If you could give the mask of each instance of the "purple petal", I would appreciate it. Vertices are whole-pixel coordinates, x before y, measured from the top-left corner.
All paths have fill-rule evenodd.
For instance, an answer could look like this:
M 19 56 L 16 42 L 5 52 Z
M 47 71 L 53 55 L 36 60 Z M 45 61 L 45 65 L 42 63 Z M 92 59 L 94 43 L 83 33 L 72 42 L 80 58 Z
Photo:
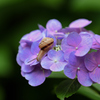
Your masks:
M 56 31 L 61 29 L 62 27 L 61 23 L 57 20 L 56 19 L 52 19 L 48 21 L 46 25 L 47 30 L 52 31 Z
M 41 30 L 37 30 L 30 32 L 28 39 L 29 40 L 35 42 L 33 41 L 38 41 L 42 39 L 43 36 L 41 32 L 39 31 Z
M 42 25 L 38 24 L 38 26 L 41 32 L 43 32 L 45 29 Z
M 23 77 L 25 76 L 25 72 L 21 71 L 22 78 Z
M 64 57 L 66 61 L 68 61 L 70 53 L 76 50 L 75 49 L 73 46 L 69 46 L 67 43 L 67 38 L 64 38 L 62 41 L 61 46 L 62 50 L 64 53 Z
M 99 65 L 100 63 L 100 50 L 96 51 L 98 52 L 95 52 L 94 56 L 95 60 Z
M 51 67 L 50 65 L 50 70 L 53 71 L 62 71 L 67 63 L 65 62 L 56 62 L 58 63 L 54 63 Z
M 64 61 L 64 53 L 61 51 L 50 50 L 48 53 L 48 58 L 54 61 L 56 60 L 59 61 Z
M 31 66 L 23 64 L 21 68 L 22 71 L 25 72 L 29 72 L 33 71 L 34 67 L 35 66 Z
M 28 38 L 29 34 L 25 34 L 21 39 L 22 40 L 28 40 Z
M 25 61 L 28 57 L 32 55 L 31 52 L 30 48 L 26 47 L 28 48 L 24 48 L 19 54 L 20 59 L 23 61 Z
M 82 28 L 90 24 L 91 23 L 93 22 L 86 19 L 79 19 L 77 20 L 76 20 L 71 23 L 70 23 L 69 27 L 72 28 Z
M 62 40 L 61 47 L 64 53 L 65 51 L 67 53 L 68 51 L 68 54 L 73 51 L 75 51 L 75 48 L 74 47 L 67 44 L 67 38 L 65 38 Z
M 90 72 L 89 75 L 90 77 L 93 81 L 98 83 L 99 85 L 100 83 L 100 68 L 98 67 L 93 70 L 95 71 Z
M 66 34 L 73 32 L 75 32 L 79 33 L 87 30 L 84 28 L 73 28 L 67 27 L 65 28 L 60 30 L 57 32 L 62 32 Z
M 25 74 L 25 78 L 28 80 L 30 85 L 33 86 L 37 86 L 42 84 L 45 80 L 45 76 L 44 71 L 41 67 L 37 66 L 35 68 L 31 73 Z
M 51 73 L 51 71 L 46 69 L 42 69 L 44 70 L 45 77 L 49 77 Z
M 97 35 L 97 33 L 94 37 L 97 41 L 100 45 L 100 35 Z
M 40 51 L 39 44 L 38 42 L 33 42 L 31 47 L 31 51 L 33 55 L 37 55 L 39 52 Z
M 84 61 L 83 57 L 79 57 L 75 56 L 75 52 L 71 52 L 73 53 L 70 53 L 69 58 L 69 63 L 72 65 L 77 67 L 78 66 L 84 62 Z
M 92 48 L 97 50 L 100 49 L 100 36 L 98 35 L 94 35 L 93 39 L 93 43 Z
M 19 54 L 18 52 L 16 59 L 16 60 L 19 66 L 20 64 L 20 66 L 24 63 L 20 60 L 19 56 Z
M 90 71 L 93 71 L 96 66 L 97 66 L 97 62 L 95 61 L 94 54 L 96 53 L 93 52 L 91 53 L 86 55 L 85 60 L 84 60 L 86 68 Z
M 25 65 L 36 65 L 38 63 L 36 57 L 37 59 L 37 55 L 33 55 L 29 57 L 24 61 Z
M 83 35 L 82 38 L 82 40 L 77 50 L 76 51 L 75 55 L 78 56 L 83 56 L 87 54 L 92 46 L 92 42 L 93 43 L 91 36 L 90 38 L 90 35 L 86 34 L 88 35 Z
M 78 33 L 74 32 L 73 32 L 69 34 L 67 38 L 67 41 L 68 45 L 76 47 L 79 45 L 82 40 L 80 35 Z
M 64 74 L 68 77 L 72 79 L 74 79 L 76 76 L 77 67 L 72 66 L 72 65 L 69 64 L 65 66 L 64 70 Z
M 22 48 L 29 47 L 32 45 L 32 41 L 22 39 L 21 41 L 20 39 L 20 44 Z
M 93 82 L 92 81 L 89 76 L 89 74 L 86 70 L 82 70 L 80 69 L 77 74 L 79 83 L 83 85 L 84 86 L 91 86 Z
M 47 57 L 46 57 L 44 58 L 43 58 L 41 62 L 41 66 L 46 69 L 50 69 L 50 66 L 55 62 L 51 60 Z

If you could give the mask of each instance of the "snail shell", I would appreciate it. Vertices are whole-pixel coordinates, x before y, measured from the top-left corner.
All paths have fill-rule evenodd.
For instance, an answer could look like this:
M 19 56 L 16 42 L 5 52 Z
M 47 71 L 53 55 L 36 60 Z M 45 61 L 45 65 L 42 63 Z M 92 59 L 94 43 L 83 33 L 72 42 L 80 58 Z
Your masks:
M 47 38 L 43 38 L 39 45 L 39 48 L 42 50 L 47 51 L 51 49 L 54 42 L 54 39 L 53 38 L 45 37 Z
M 47 38 L 43 38 L 39 45 L 39 48 L 42 50 L 40 50 L 38 55 L 36 59 L 38 60 L 36 61 L 40 61 L 45 54 L 52 48 L 54 42 L 53 38 L 45 37 Z

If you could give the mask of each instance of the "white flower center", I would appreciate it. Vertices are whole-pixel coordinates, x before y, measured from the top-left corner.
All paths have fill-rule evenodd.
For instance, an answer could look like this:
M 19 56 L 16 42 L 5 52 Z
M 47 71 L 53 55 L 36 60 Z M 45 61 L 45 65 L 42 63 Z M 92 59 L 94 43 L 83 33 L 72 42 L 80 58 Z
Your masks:
M 55 30 L 55 33 L 57 33 L 57 30 Z
M 74 48 L 77 50 L 78 48 L 79 47 Z
M 98 67 L 100 67 L 100 64 L 98 64 Z
M 56 45 L 56 46 L 52 48 L 56 51 L 62 50 L 61 49 L 61 45 Z
M 31 41 L 32 41 L 32 39 L 28 39 Z
M 80 67 L 79 67 L 76 69 L 80 70 Z
M 54 60 L 55 64 L 57 61 L 58 60 Z

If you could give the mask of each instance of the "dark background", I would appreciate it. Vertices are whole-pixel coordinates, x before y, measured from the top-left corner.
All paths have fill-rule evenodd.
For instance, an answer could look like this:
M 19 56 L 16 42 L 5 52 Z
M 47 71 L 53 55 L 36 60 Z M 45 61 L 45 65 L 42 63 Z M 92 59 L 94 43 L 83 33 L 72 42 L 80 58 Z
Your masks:
M 38 29 L 38 24 L 42 24 L 45 27 L 46 24 L 49 19 L 57 19 L 62 23 L 63 27 L 63 28 L 67 26 L 73 21 L 80 18 L 85 18 L 91 20 L 92 20 L 92 24 L 86 27 L 86 29 L 91 30 L 95 33 L 100 35 L 100 0 L 0 0 L 0 100 L 59 100 L 54 93 L 54 90 L 57 85 L 58 84 L 65 79 L 51 78 L 47 78 L 45 82 L 40 86 L 36 87 L 31 87 L 27 82 L 20 74 L 20 67 L 16 62 L 16 56 L 18 51 L 19 41 L 21 37 L 27 33 L 28 33 L 33 30 Z M 90 99 L 86 97 L 77 93 L 77 94 L 72 95 L 74 96 L 68 98 L 68 100 L 79 99 L 81 98 L 81 100 L 88 99 L 88 100 Z

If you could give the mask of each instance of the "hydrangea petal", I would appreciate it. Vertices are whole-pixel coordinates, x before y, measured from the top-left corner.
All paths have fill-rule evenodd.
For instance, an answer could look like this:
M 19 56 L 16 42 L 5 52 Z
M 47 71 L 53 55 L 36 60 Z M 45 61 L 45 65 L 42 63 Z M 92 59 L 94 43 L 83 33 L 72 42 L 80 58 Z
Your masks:
M 54 61 L 56 60 L 59 61 L 64 61 L 64 56 L 63 58 L 64 54 L 62 51 L 60 51 L 50 50 L 48 53 L 48 58 Z
M 38 63 L 36 57 L 37 59 L 37 55 L 33 55 L 29 57 L 24 61 L 25 65 L 36 65 Z
M 75 56 L 75 52 L 71 52 L 73 53 L 70 53 L 69 58 L 69 63 L 72 65 L 77 67 L 78 66 L 83 63 L 84 59 L 81 57 L 79 57 Z
M 50 70 L 53 71 L 62 71 L 67 63 L 65 62 L 58 62 L 54 63 L 51 67 L 50 65 Z
M 25 72 L 29 72 L 33 71 L 34 67 L 34 66 L 27 65 L 23 64 L 21 68 L 22 71 Z
M 19 54 L 18 52 L 16 59 L 16 60 L 19 66 L 20 64 L 20 66 L 24 63 L 20 60 L 19 56 Z
M 88 53 L 91 47 L 92 47 L 92 42 L 93 44 L 92 38 L 90 38 L 90 37 L 87 33 L 87 35 L 82 36 L 82 40 L 77 50 L 76 51 L 75 55 L 78 56 L 83 56 Z
M 100 51 L 99 49 L 96 53 L 95 51 L 94 58 L 98 65 L 99 63 L 100 65 Z
M 37 55 L 39 52 L 40 51 L 39 44 L 38 42 L 33 42 L 31 47 L 31 51 L 33 55 Z
M 50 67 L 54 62 L 47 57 L 44 57 L 41 62 L 41 66 L 46 69 L 50 69 Z
M 21 71 L 22 78 L 23 77 L 25 76 L 25 72 Z
M 67 38 L 64 38 L 62 41 L 61 45 L 62 51 L 68 54 L 70 54 L 70 52 L 75 51 L 75 48 L 74 47 L 67 44 Z
M 44 70 L 45 77 L 49 77 L 52 71 L 46 69 L 42 69 Z
M 32 41 L 22 39 L 21 41 L 20 39 L 20 44 L 22 48 L 29 47 L 32 45 Z
M 29 47 L 27 47 L 23 49 L 22 52 L 19 53 L 19 56 L 22 61 L 24 61 L 31 55 L 32 55 Z
M 25 78 L 28 80 L 30 85 L 33 86 L 37 86 L 42 84 L 45 80 L 45 75 L 43 70 L 40 66 L 36 66 L 35 68 L 31 73 L 25 74 Z
M 69 64 L 65 66 L 64 70 L 64 74 L 68 77 L 72 79 L 74 79 L 76 76 L 77 67 L 72 66 L 72 65 Z
M 82 41 L 81 37 L 78 33 L 74 32 L 73 32 L 69 34 L 67 38 L 67 44 L 71 46 L 77 47 L 80 43 Z
M 37 30 L 30 32 L 28 39 L 29 40 L 35 42 L 33 41 L 38 41 L 42 39 L 43 36 L 40 30 Z
M 38 24 L 38 26 L 41 32 L 43 32 L 45 29 L 42 25 Z
M 70 23 L 69 27 L 72 28 L 82 28 L 90 24 L 91 23 L 93 22 L 86 19 L 79 19 L 77 20 L 76 20 L 71 23 Z
M 100 83 L 100 68 L 98 67 L 96 68 L 91 72 L 89 74 L 90 77 L 93 81 L 98 83 L 99 85 Z
M 90 71 L 93 71 L 96 66 L 97 66 L 97 62 L 95 61 L 94 54 L 96 53 L 93 52 L 91 53 L 86 55 L 85 60 L 84 60 L 86 68 Z
M 48 21 L 46 25 L 47 30 L 51 31 L 55 31 L 54 32 L 61 29 L 62 27 L 61 23 L 57 20 L 56 19 L 52 19 Z
M 99 44 L 100 46 L 100 35 L 97 35 L 97 33 L 94 37 L 97 41 Z
M 84 86 L 91 86 L 93 82 L 92 81 L 89 76 L 89 74 L 86 70 L 82 70 L 80 69 L 77 74 L 78 79 L 79 83 L 83 85 Z

